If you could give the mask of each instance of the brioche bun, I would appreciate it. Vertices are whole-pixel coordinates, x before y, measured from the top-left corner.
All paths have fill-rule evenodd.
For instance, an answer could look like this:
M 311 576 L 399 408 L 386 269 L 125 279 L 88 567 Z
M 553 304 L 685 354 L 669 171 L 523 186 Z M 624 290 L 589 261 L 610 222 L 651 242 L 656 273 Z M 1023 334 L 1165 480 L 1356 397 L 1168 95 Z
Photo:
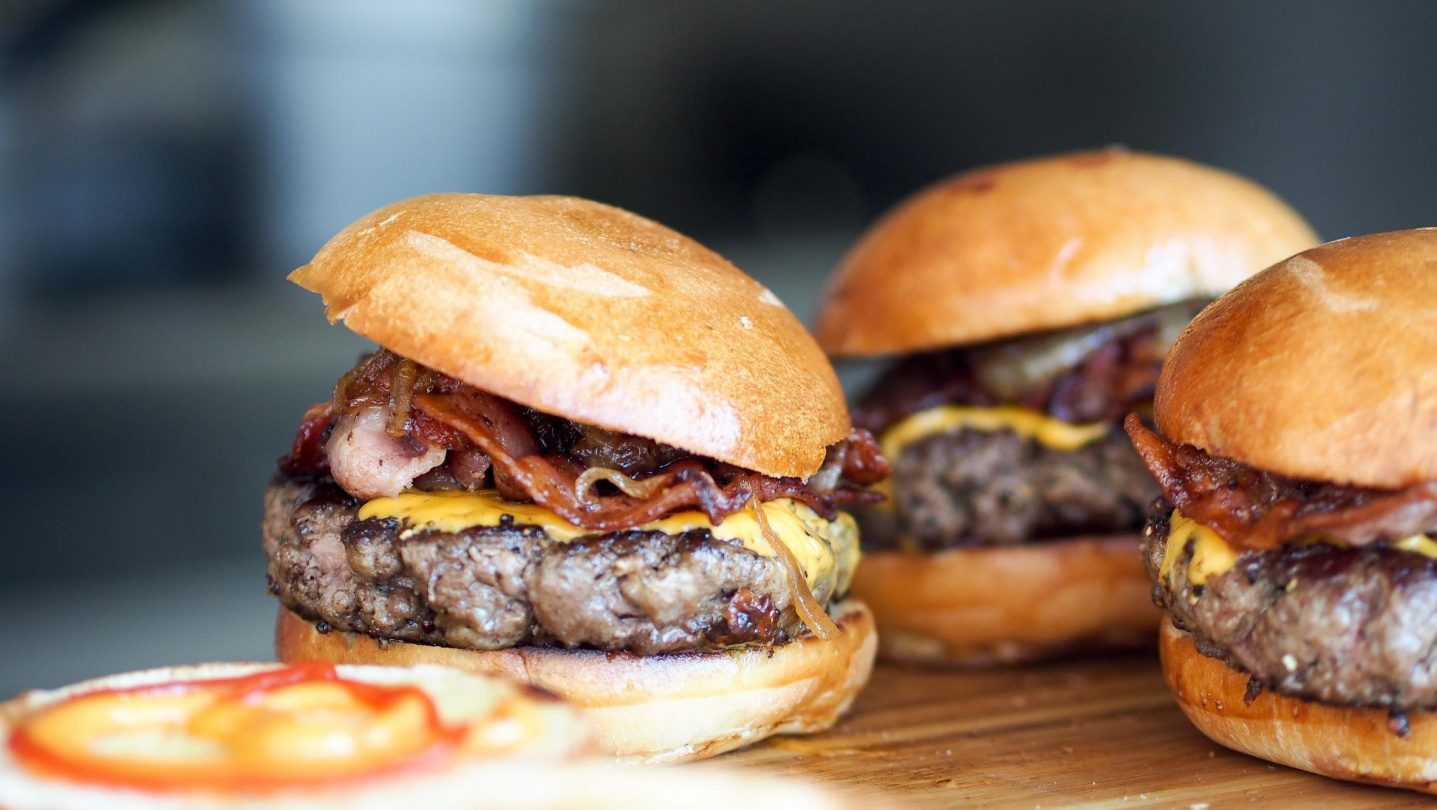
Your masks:
M 389 641 L 335 631 L 320 634 L 311 623 L 281 607 L 276 628 L 276 654 L 281 661 L 322 660 L 334 662 L 403 665 L 434 662 L 470 672 L 504 675 L 554 693 L 580 708 L 597 732 L 600 749 L 620 759 L 644 763 L 675 762 L 711 756 L 776 734 L 816 732 L 830 728 L 868 679 L 877 647 L 872 615 L 863 604 L 850 600 L 834 606 L 831 613 L 842 634 L 829 642 L 810 636 L 774 647 L 751 647 L 718 652 L 644 656 L 588 650 L 527 647 L 480 651 Z
M 474 386 L 531 407 L 586 424 L 640 436 L 772 476 L 808 477 L 819 469 L 828 446 L 847 436 L 850 424 L 841 389 L 830 364 L 800 323 L 768 289 L 695 241 L 640 216 L 588 200 L 560 196 L 510 197 L 469 194 L 441 194 L 413 198 L 384 207 L 345 228 L 289 279 L 323 297 L 328 317 L 390 350 Z
M 1183 160 L 1114 148 L 1002 164 L 966 172 L 915 194 L 873 225 L 844 259 L 828 287 L 817 316 L 816 335 L 824 349 L 835 356 L 870 356 L 925 351 L 1114 318 L 1183 299 L 1215 296 L 1262 267 L 1313 245 L 1317 239 L 1306 222 L 1269 191 L 1236 175 Z
M 1152 603 L 1151 586 L 1142 563 L 1137 535 L 1074 538 L 1001 548 L 956 549 L 933 553 L 868 552 L 856 574 L 852 593 L 871 605 L 878 619 L 880 651 L 885 660 L 932 665 L 981 666 L 1037 660 L 1072 651 L 1149 646 L 1161 613 Z
M 1157 387 L 1154 413 L 1159 430 L 1173 442 L 1193 444 L 1209 453 L 1289 476 L 1392 489 L 1437 479 L 1437 245 L 1437 227 L 1345 238 L 1299 254 L 1260 273 L 1200 313 L 1171 351 Z
M 1207 737 L 1224 746 L 1266 760 L 1334 778 L 1433 792 L 1437 777 L 1437 717 L 1427 713 L 1407 714 L 1408 732 L 1400 736 L 1392 730 L 1386 709 L 1327 705 L 1265 690 L 1249 703 L 1245 698 L 1249 677 L 1220 660 L 1201 654 L 1188 634 L 1164 620 L 1161 630 L 1159 648 L 1165 678 L 1183 712 Z

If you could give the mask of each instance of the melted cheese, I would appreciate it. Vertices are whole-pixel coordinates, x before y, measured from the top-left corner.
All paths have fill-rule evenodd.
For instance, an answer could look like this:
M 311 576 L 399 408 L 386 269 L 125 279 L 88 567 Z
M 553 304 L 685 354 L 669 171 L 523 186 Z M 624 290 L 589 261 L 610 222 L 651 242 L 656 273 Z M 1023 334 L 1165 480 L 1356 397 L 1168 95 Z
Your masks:
M 1021 436 L 1060 451 L 1072 451 L 1105 437 L 1111 427 L 1106 423 L 1077 425 L 1059 420 L 1030 409 L 1014 406 L 982 407 L 943 405 L 916 412 L 884 431 L 880 444 L 888 459 L 894 459 L 909 445 L 929 436 L 965 428 L 983 431 L 1011 430 Z
M 598 532 L 568 522 L 550 510 L 536 504 L 523 504 L 506 501 L 493 490 L 474 492 L 407 492 L 366 502 L 359 511 L 360 519 L 395 518 L 406 524 L 410 531 L 431 529 L 455 533 L 469 528 L 499 526 L 506 518 L 516 525 L 538 526 L 553 540 L 566 543 Z M 846 593 L 860 554 L 856 524 L 849 515 L 842 513 L 830 523 L 804 504 L 787 498 L 761 504 L 769 525 L 794 556 L 814 594 Z M 728 515 L 717 527 L 700 511 L 684 511 L 634 528 L 674 534 L 705 529 L 718 539 L 732 541 L 764 557 L 775 556 L 750 509 Z
M 1170 529 L 1159 573 L 1161 578 L 1170 584 L 1170 572 L 1191 541 L 1193 545 L 1193 553 L 1188 568 L 1188 580 L 1195 585 L 1204 585 L 1209 579 L 1220 575 L 1233 567 L 1237 563 L 1238 554 L 1221 536 L 1211 529 L 1174 510 L 1170 519 Z
M 933 435 L 951 432 L 964 428 L 990 432 L 1010 430 L 1022 437 L 1061 451 L 1072 451 L 1102 438 L 1110 431 L 1107 423 L 1077 425 L 1059 420 L 1030 409 L 1016 406 L 979 407 L 975 406 L 942 405 L 920 411 L 901 420 L 883 432 L 879 442 L 885 456 L 891 463 L 911 444 Z M 891 477 L 871 487 L 887 497 L 880 508 L 893 509 Z
M 1437 541 L 1426 535 L 1414 535 L 1409 537 L 1393 542 L 1392 547 L 1431 558 L 1437 559 Z
M 1191 541 L 1193 551 L 1188 566 L 1188 579 L 1194 585 L 1201 585 L 1231 569 L 1236 563 L 1241 552 L 1235 549 L 1213 530 L 1174 510 L 1171 516 L 1169 533 L 1159 573 L 1161 579 L 1170 585 L 1170 573 Z M 1437 542 L 1425 535 L 1415 535 L 1391 542 L 1389 547 L 1437 559 Z M 1329 539 L 1311 538 L 1306 541 L 1342 545 Z

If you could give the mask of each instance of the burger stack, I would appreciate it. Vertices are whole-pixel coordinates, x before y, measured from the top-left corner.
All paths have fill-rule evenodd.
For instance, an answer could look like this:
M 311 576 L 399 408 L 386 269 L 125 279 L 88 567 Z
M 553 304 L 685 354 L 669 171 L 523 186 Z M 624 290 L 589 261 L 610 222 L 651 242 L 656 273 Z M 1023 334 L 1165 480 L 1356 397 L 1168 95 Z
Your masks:
M 605 760 L 657 763 L 704 758 L 778 734 L 820 733 L 833 726 L 868 680 L 876 654 L 903 665 L 989 666 L 1160 643 L 1161 664 L 1180 707 L 1203 733 L 1231 748 L 1334 777 L 1428 790 L 1437 780 L 1430 710 L 1437 702 L 1437 228 L 1380 234 L 1321 245 L 1303 219 L 1265 189 L 1233 174 L 1177 159 L 1108 148 L 971 170 L 912 196 L 866 232 L 833 275 L 816 320 L 816 341 L 770 291 L 694 240 L 626 211 L 574 197 L 423 196 L 384 207 L 344 229 L 289 278 L 322 297 L 327 316 L 375 343 L 304 415 L 265 492 L 262 532 L 269 590 L 278 599 L 277 664 L 218 664 L 128 673 L 0 704 L 0 808 L 389 807 L 420 794 L 433 807 L 562 807 L 729 806 L 738 792 L 762 806 L 841 807 L 841 800 L 807 785 L 702 771 L 680 777 L 606 767 Z M 829 359 L 875 358 L 881 366 L 850 412 Z

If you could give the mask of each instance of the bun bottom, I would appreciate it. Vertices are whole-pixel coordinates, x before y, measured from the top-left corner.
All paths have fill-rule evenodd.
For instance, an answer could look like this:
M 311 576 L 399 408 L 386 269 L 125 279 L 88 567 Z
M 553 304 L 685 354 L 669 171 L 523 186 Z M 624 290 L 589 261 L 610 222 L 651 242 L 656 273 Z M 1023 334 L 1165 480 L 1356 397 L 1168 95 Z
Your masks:
M 677 762 L 709 757 L 778 734 L 810 733 L 829 729 L 846 710 L 870 676 L 877 646 L 873 616 L 861 602 L 848 601 L 835 605 L 831 613 L 842 634 L 829 642 L 809 636 L 782 645 L 715 652 L 650 656 L 536 647 L 476 651 L 392 641 L 382 643 L 367 636 L 336 631 L 320 634 L 311 623 L 281 607 L 276 628 L 276 652 L 280 661 L 316 660 L 389 665 L 440 664 L 467 671 L 501 675 L 550 691 L 577 706 L 595 727 L 600 748 L 619 759 L 643 763 Z
M 956 549 L 932 553 L 866 552 L 853 581 L 853 594 L 871 605 L 878 618 L 881 658 L 901 663 L 977 667 L 1039 660 L 1085 650 L 1149 647 L 1162 612 L 1152 604 L 1151 587 L 1142 559 L 1137 534 L 1096 537 L 1080 537 L 1011 547 Z
M 1400 736 L 1390 728 L 1390 716 L 1386 709 L 1328 705 L 1265 690 L 1249 703 L 1244 699 L 1249 677 L 1218 659 L 1199 653 L 1190 635 L 1164 620 L 1160 635 L 1159 648 L 1164 676 L 1182 711 L 1203 734 L 1221 745 L 1269 761 L 1334 778 L 1437 793 L 1437 715 L 1413 712 L 1407 716 L 1408 732 Z

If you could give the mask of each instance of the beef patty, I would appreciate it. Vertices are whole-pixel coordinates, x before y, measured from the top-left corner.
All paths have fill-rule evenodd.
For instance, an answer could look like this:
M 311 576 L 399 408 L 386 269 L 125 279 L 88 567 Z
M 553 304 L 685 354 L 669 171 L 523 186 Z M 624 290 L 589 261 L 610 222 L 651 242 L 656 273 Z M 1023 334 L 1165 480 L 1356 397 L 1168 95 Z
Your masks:
M 1002 546 L 1083 534 L 1137 531 L 1142 525 L 1146 506 L 1160 491 L 1121 431 L 1113 431 L 1101 440 L 1073 451 L 1054 450 L 1011 431 L 963 430 L 929 436 L 908 446 L 892 460 L 892 508 L 870 508 L 856 511 L 868 549 L 906 546 L 932 551 L 961 546 Z
M 1402 711 L 1437 708 L 1437 560 L 1389 547 L 1338 548 L 1319 544 L 1286 545 L 1270 552 L 1244 551 L 1231 569 L 1197 586 L 1187 577 L 1191 549 L 1185 549 L 1165 583 L 1158 574 L 1166 549 L 1172 507 L 1161 499 L 1154 504 L 1143 547 L 1156 603 L 1170 612 L 1176 625 L 1192 634 L 1199 650 L 1250 674 L 1259 685 L 1282 693 L 1336 705 L 1376 706 Z
M 673 535 L 655 531 L 627 531 L 564 542 L 553 541 L 539 527 L 510 524 L 454 532 L 405 530 L 396 519 L 357 520 L 358 502 L 331 483 L 278 477 L 267 487 L 263 531 L 270 590 L 299 615 L 337 629 L 380 637 L 480 650 L 529 645 L 584 647 L 649 654 L 718 649 L 743 644 L 783 642 L 801 631 L 789 583 L 777 562 L 702 530 Z M 821 604 L 838 595 L 819 590 L 813 595 Z

